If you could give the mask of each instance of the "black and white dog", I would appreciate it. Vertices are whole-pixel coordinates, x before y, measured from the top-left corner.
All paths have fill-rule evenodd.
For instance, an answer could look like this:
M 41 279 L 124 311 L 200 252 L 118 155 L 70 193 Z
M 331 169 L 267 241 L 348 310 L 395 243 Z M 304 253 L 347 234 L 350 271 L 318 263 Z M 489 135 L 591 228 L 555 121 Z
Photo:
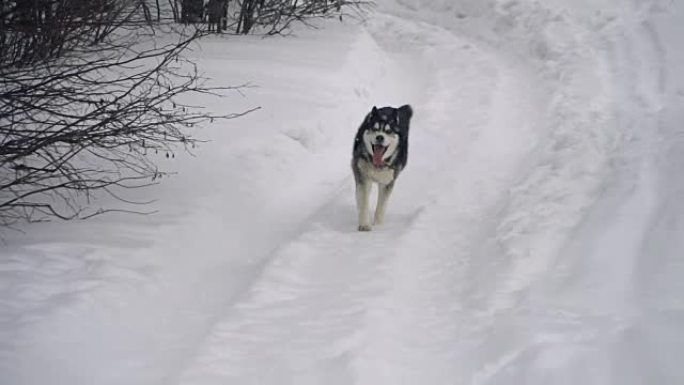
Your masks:
M 403 170 L 407 163 L 409 125 L 413 112 L 409 105 L 405 105 L 398 108 L 388 107 L 379 108 L 373 107 L 359 128 L 354 141 L 352 161 L 352 168 L 356 184 L 356 198 L 358 213 L 359 231 L 370 231 L 369 198 L 372 183 L 378 183 L 378 199 L 374 217 L 374 224 L 379 226 L 383 221 L 387 202 L 399 173 Z

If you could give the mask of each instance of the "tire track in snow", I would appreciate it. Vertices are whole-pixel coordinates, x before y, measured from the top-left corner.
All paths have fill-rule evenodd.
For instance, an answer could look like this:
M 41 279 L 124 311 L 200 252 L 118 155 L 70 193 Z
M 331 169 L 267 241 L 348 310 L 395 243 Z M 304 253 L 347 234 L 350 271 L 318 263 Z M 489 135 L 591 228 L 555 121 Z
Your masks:
M 626 41 L 628 54 L 633 48 L 623 35 L 624 20 L 618 21 L 615 36 L 601 30 L 603 23 L 553 9 L 528 9 L 521 7 L 518 14 L 509 15 L 523 24 L 529 19 L 537 23 L 541 42 L 550 48 L 538 65 L 544 69 L 542 78 L 553 89 L 548 132 L 531 162 L 530 172 L 515 185 L 501 210 L 499 224 L 492 232 L 495 239 L 483 247 L 482 255 L 499 255 L 500 262 L 473 268 L 468 286 L 481 289 L 473 305 L 482 308 L 482 319 L 490 323 L 491 336 L 486 338 L 481 361 L 494 363 L 482 368 L 474 382 L 496 384 L 524 383 L 533 384 L 564 383 L 631 383 L 642 374 L 635 370 L 637 359 L 622 351 L 626 344 L 615 343 L 631 329 L 633 306 L 632 257 L 646 224 L 637 219 L 638 226 L 624 220 L 628 218 L 647 218 L 654 207 L 648 165 L 632 176 L 618 175 L 640 169 L 639 165 L 624 158 L 626 152 L 632 152 L 634 144 L 625 144 L 623 135 L 638 137 L 630 128 L 640 131 L 653 125 L 647 119 L 636 124 L 632 120 L 643 106 L 625 99 L 636 97 L 652 108 L 658 76 L 649 76 L 645 71 L 652 62 L 649 41 L 631 59 L 617 58 L 611 63 L 605 50 L 618 50 Z M 618 208 L 632 199 L 639 202 L 631 208 Z M 641 183 L 644 188 L 625 188 L 625 183 Z M 567 38 L 561 50 L 553 37 Z M 656 82 L 636 91 L 644 80 L 648 82 Z M 477 285 L 478 280 L 490 281 L 489 285 Z M 627 73 L 615 74 L 616 65 Z
M 317 379 L 326 378 L 325 383 L 349 383 L 351 379 L 345 370 L 350 336 L 355 334 L 367 309 L 366 299 L 378 295 L 379 283 L 375 278 L 382 275 L 383 260 L 390 255 L 377 252 L 379 248 L 391 249 L 394 238 L 400 235 L 412 218 L 408 217 L 393 228 L 377 232 L 371 241 L 353 227 L 352 200 L 353 192 L 347 187 L 330 207 L 312 218 L 306 230 L 279 249 L 270 263 L 243 299 L 233 306 L 213 330 L 199 359 L 182 377 L 183 383 L 320 383 Z M 364 252 L 352 254 L 352 250 L 359 251 L 359 244 L 368 244 L 373 247 L 366 247 Z M 330 218 L 343 219 L 332 223 Z

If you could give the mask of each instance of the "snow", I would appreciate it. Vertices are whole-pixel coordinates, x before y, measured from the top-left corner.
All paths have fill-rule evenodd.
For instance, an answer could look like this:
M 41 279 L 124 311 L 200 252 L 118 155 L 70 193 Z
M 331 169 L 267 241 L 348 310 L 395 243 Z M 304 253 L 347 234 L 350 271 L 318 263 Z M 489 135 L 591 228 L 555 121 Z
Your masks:
M 81 222 L 34 224 L 21 233 L 5 233 L 0 256 L 0 384 L 579 384 L 679 384 L 684 378 L 678 356 L 684 352 L 684 266 L 680 251 L 684 246 L 684 181 L 678 167 L 684 161 L 681 123 L 684 119 L 684 51 L 680 43 L 684 5 L 664 0 L 620 1 L 472 1 L 383 0 L 364 23 L 327 21 L 316 30 L 297 29 L 291 37 L 208 37 L 188 55 L 216 85 L 252 84 L 250 88 L 223 98 L 192 100 L 220 114 L 262 107 L 244 117 L 203 127 L 196 135 L 208 140 L 190 154 L 160 160 L 161 166 L 178 173 L 158 186 L 137 193 L 159 213 L 147 216 L 112 214 Z M 350 159 L 352 140 L 360 121 L 372 105 L 413 105 L 409 166 L 401 175 L 389 203 L 386 223 L 369 233 L 357 233 Z

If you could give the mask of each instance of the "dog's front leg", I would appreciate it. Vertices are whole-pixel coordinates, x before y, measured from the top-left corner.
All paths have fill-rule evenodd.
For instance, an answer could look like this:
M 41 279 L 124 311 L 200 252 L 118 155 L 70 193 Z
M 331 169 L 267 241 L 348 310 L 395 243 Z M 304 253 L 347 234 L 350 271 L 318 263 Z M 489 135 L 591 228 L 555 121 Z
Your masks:
M 356 197 L 358 213 L 358 231 L 370 231 L 371 229 L 368 206 L 369 202 L 369 197 L 371 185 L 370 181 L 362 181 L 356 184 Z
M 374 219 L 374 225 L 381 225 L 384 221 L 385 211 L 387 203 L 393 189 L 394 182 L 386 185 L 378 185 L 378 200 L 375 212 Z

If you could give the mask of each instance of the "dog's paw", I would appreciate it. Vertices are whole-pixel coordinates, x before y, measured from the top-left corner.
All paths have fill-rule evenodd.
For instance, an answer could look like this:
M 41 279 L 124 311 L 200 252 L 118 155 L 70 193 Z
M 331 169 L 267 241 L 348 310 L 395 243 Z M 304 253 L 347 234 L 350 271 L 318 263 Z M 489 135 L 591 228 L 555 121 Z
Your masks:
M 358 227 L 358 231 L 362 231 L 364 232 L 371 231 L 371 226 L 369 225 L 359 225 Z

